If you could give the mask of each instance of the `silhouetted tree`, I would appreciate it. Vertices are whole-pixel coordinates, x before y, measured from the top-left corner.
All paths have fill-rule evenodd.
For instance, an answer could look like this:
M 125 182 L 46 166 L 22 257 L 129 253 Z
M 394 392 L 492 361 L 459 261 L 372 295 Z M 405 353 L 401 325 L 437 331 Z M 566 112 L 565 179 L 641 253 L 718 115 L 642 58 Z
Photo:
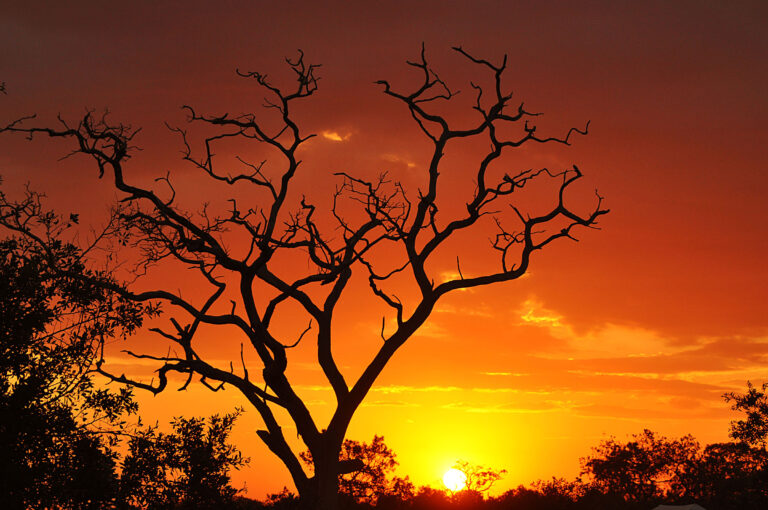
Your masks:
M 130 439 L 128 452 L 124 460 L 121 479 L 120 499 L 127 507 L 161 509 L 215 509 L 232 507 L 237 490 L 230 485 L 229 470 L 239 468 L 248 462 L 234 445 L 228 443 L 228 438 L 239 412 L 222 416 L 214 415 L 208 419 L 176 417 L 172 423 L 173 433 L 159 433 L 155 427 L 146 428 Z
M 619 496 L 630 502 L 654 502 L 670 495 L 670 489 L 678 485 L 680 475 L 695 461 L 700 448 L 698 443 L 691 435 L 678 439 L 668 439 L 646 429 L 640 434 L 633 435 L 631 440 L 623 443 L 613 438 L 603 441 L 593 449 L 593 455 L 582 460 L 582 473 L 590 477 L 592 485 L 604 493 Z
M 106 290 L 114 281 L 106 274 L 87 269 L 82 260 L 82 250 L 60 238 L 71 222 L 43 209 L 38 194 L 29 191 L 21 202 L 12 202 L 0 191 L 0 245 L 0 500 L 2 508 L 100 508 L 111 503 L 117 487 L 115 472 L 114 435 L 123 429 L 123 415 L 135 413 L 136 407 L 127 388 L 112 392 L 94 386 L 91 377 L 98 346 L 105 339 L 131 332 L 141 325 L 145 307 Z
M 276 85 L 262 72 L 237 72 L 267 91 L 266 115 L 205 115 L 185 105 L 190 121 L 214 131 L 202 143 L 202 156 L 196 156 L 190 134 L 177 128 L 184 147 L 184 159 L 218 185 L 232 188 L 227 197 L 209 196 L 210 203 L 194 214 L 185 210 L 168 175 L 148 186 L 133 178 L 129 166 L 136 130 L 87 113 L 81 121 L 56 127 L 27 127 L 28 119 L 19 119 L 1 130 L 71 139 L 77 150 L 95 159 L 101 177 L 108 173 L 124 205 L 122 233 L 127 233 L 147 264 L 173 262 L 196 269 L 209 293 L 196 289 L 192 296 L 179 295 L 176 285 L 145 291 L 122 291 L 123 297 L 141 303 L 162 301 L 173 311 L 172 330 L 155 330 L 180 348 L 160 358 L 155 384 L 103 372 L 114 380 L 158 393 L 166 388 L 169 373 L 196 374 L 209 386 L 230 385 L 240 390 L 264 420 L 258 436 L 286 466 L 306 507 L 327 510 L 337 506 L 338 476 L 351 466 L 339 464 L 339 455 L 350 420 L 391 358 L 427 320 L 440 299 L 458 290 L 517 280 L 527 272 L 533 254 L 559 239 L 572 238 L 577 227 L 593 227 L 606 212 L 598 194 L 590 211 L 580 215 L 566 204 L 566 194 L 583 175 L 579 168 L 504 170 L 506 154 L 525 144 L 555 143 L 569 145 L 573 134 L 588 131 L 572 128 L 562 137 L 540 136 L 534 122 L 538 114 L 515 102 L 503 81 L 508 59 L 496 64 L 456 47 L 458 56 L 490 76 L 490 87 L 471 83 L 474 95 L 468 108 L 474 119 L 450 119 L 440 104 L 454 100 L 456 93 L 432 70 L 422 49 L 420 58 L 408 64 L 419 73 L 419 83 L 405 91 L 379 80 L 385 94 L 404 107 L 432 147 L 421 173 L 423 188 L 411 191 L 384 175 L 374 180 L 338 171 L 339 185 L 325 217 L 310 199 L 297 197 L 293 188 L 300 169 L 299 149 L 314 135 L 302 134 L 293 112 L 318 89 L 318 66 L 306 63 L 303 55 L 287 62 L 297 81 L 290 90 Z M 367 279 L 371 291 L 391 312 L 383 321 L 377 351 L 355 381 L 344 376 L 334 356 L 334 315 L 354 276 Z M 336 406 L 328 424 L 318 424 L 288 378 L 288 349 L 312 336 L 319 366 L 335 396 Z M 440 192 L 446 151 L 469 140 L 474 138 L 483 149 L 469 172 L 465 207 L 456 210 Z M 237 369 L 230 364 L 220 367 L 200 353 L 195 342 L 201 324 L 239 330 L 246 344 Z M 451 242 L 474 233 L 484 240 L 489 227 L 497 228 L 488 249 L 498 254 L 498 266 L 463 273 Z M 223 170 L 214 156 L 219 144 L 239 141 L 271 150 L 281 162 L 256 163 L 237 157 L 243 171 Z M 274 409 L 287 413 L 312 456 L 312 474 L 308 474 L 285 438 Z M 552 201 L 534 212 L 517 199 L 534 180 L 552 183 Z M 288 337 L 275 318 L 285 313 L 295 325 L 298 306 L 310 325 Z M 445 280 L 440 277 L 445 259 L 457 261 L 456 275 Z M 401 301 L 393 286 L 403 284 L 417 290 L 415 296 Z M 260 370 L 248 369 L 244 360 L 258 357 Z
M 700 502 L 706 507 L 727 510 L 768 508 L 768 453 L 763 449 L 753 448 L 743 443 L 716 443 L 705 447 L 696 461 L 691 463 L 685 471 L 678 476 L 678 480 L 672 490 L 682 502 Z
M 489 491 L 494 484 L 501 479 L 507 470 L 497 470 L 477 465 L 473 465 L 466 461 L 460 460 L 455 463 L 453 468 L 462 472 L 465 476 L 466 481 L 464 490 L 471 492 L 475 492 L 480 493 Z
M 393 475 L 398 464 L 395 453 L 385 444 L 383 436 L 375 435 L 371 443 L 366 443 L 347 439 L 343 442 L 339 458 L 341 466 L 349 466 L 349 472 L 339 477 L 339 490 L 341 494 L 353 502 L 376 505 L 383 496 L 390 496 L 400 500 L 410 498 L 413 492 L 413 485 L 407 478 L 401 478 Z M 300 457 L 307 465 L 312 465 L 312 459 L 311 452 L 305 450 Z
M 768 441 L 768 396 L 765 392 L 768 388 L 768 383 L 763 383 L 759 389 L 754 387 L 751 382 L 747 382 L 747 393 L 741 394 L 730 392 L 725 394 L 724 399 L 732 404 L 732 409 L 738 411 L 746 413 L 746 419 L 736 420 L 731 422 L 730 436 L 748 445 L 765 449 Z

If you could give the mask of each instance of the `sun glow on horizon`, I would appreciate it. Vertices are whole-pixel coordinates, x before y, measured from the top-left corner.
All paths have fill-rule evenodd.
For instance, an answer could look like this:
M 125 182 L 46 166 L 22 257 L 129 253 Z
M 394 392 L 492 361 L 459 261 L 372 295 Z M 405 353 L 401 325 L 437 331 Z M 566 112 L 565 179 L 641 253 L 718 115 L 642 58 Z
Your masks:
M 444 485 L 450 490 L 454 492 L 459 491 L 465 488 L 467 480 L 466 474 L 456 468 L 451 468 L 444 474 L 442 480 Z

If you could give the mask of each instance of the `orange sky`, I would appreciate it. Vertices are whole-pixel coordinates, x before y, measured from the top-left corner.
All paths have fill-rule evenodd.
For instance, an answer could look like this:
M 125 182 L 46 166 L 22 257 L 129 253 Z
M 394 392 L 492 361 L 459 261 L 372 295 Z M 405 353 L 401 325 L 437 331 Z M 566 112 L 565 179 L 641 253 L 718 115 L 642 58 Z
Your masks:
M 509 284 L 458 293 L 441 302 L 428 324 L 398 353 L 352 422 L 349 437 L 366 441 L 381 433 L 415 483 L 435 484 L 457 458 L 509 470 L 501 489 L 543 477 L 577 475 L 579 458 L 608 433 L 622 437 L 648 427 L 667 435 L 692 433 L 704 442 L 725 440 L 730 413 L 721 393 L 743 388 L 746 380 L 765 381 L 768 355 L 767 199 L 768 119 L 768 9 L 763 2 L 540 2 L 396 2 L 363 2 L 257 2 L 131 2 L 117 7 L 98 2 L 47 2 L 34 9 L 11 1 L 0 6 L 0 81 L 6 81 L 8 96 L 0 96 L 2 120 L 34 112 L 48 124 L 58 112 L 71 119 L 88 107 L 111 109 L 113 118 L 144 128 L 136 143 L 144 149 L 130 163 L 131 178 L 145 181 L 170 171 L 185 202 L 223 201 L 178 161 L 180 147 L 162 123 L 183 124 L 179 105 L 190 104 L 210 113 L 260 110 L 262 92 L 234 75 L 234 68 L 265 70 L 277 81 L 288 75 L 280 60 L 302 48 L 310 61 L 322 63 L 320 91 L 297 112 L 304 130 L 321 134 L 301 153 L 305 163 L 298 187 L 312 190 L 315 204 L 328 207 L 334 183 L 328 175 L 339 169 L 364 175 L 387 169 L 415 188 L 430 149 L 404 108 L 383 96 L 373 81 L 383 78 L 402 85 L 414 82 L 404 61 L 416 57 L 423 40 L 433 66 L 454 87 L 466 91 L 479 73 L 449 50 L 456 43 L 491 60 L 509 54 L 508 84 L 530 109 L 544 112 L 539 128 L 555 134 L 591 119 L 589 136 L 576 138 L 573 148 L 526 147 L 506 161 L 512 171 L 539 164 L 561 169 L 575 163 L 587 174 L 577 191 L 590 198 L 596 186 L 613 212 L 601 221 L 602 231 L 579 232 L 580 243 L 559 242 L 535 257 L 529 277 Z M 0 138 L 0 174 L 13 194 L 28 180 L 61 211 L 77 211 L 96 222 L 114 193 L 85 158 L 56 163 L 68 146 L 41 139 L 30 144 L 8 136 Z M 377 343 L 381 317 L 361 282 L 342 303 L 337 354 L 346 372 L 357 374 Z M 290 483 L 288 476 L 256 438 L 257 414 L 250 410 L 234 434 L 253 463 L 235 477 L 255 498 Z M 232 390 L 214 395 L 199 387 L 142 399 L 142 413 L 149 422 L 180 414 L 209 414 L 243 404 Z M 317 416 L 328 416 L 333 398 L 307 349 L 297 351 L 290 372 Z M 448 153 L 445 196 L 460 204 L 471 190 L 471 178 L 461 172 L 471 157 L 469 148 Z M 484 234 L 459 247 L 464 272 L 477 272 L 490 261 Z M 206 330 L 207 352 L 224 365 L 240 340 Z M 189 286 L 182 271 L 157 276 L 173 288 Z M 163 351 L 154 338 L 142 336 L 132 343 Z M 148 373 L 152 368 L 128 361 L 131 373 Z M 453 257 L 434 273 L 456 271 Z

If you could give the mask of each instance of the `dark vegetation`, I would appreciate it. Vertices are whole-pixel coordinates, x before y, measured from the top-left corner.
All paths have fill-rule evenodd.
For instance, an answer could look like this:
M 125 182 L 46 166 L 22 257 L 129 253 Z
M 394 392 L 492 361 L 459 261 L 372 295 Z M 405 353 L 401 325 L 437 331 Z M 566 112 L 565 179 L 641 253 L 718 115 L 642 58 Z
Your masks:
M 227 439 L 239 412 L 207 418 L 176 418 L 169 433 L 131 421 L 138 411 L 129 389 L 108 390 L 93 383 L 99 338 L 125 334 L 140 326 L 145 315 L 157 313 L 102 290 L 105 286 L 88 286 L 73 275 L 81 274 L 116 285 L 107 274 L 89 272 L 81 262 L 82 249 L 60 240 L 61 234 L 78 221 L 76 217 L 62 218 L 42 210 L 39 196 L 29 191 L 23 202 L 11 202 L 0 193 L 0 224 L 11 232 L 35 231 L 37 238 L 12 234 L 0 240 L 0 427 L 0 499 L 3 508 L 120 509 L 138 508 L 177 509 L 299 509 L 299 498 L 287 489 L 262 501 L 247 499 L 230 484 L 229 473 L 248 462 Z M 487 490 L 505 473 L 459 461 L 456 466 L 467 475 L 467 489 L 454 493 L 430 487 L 415 487 L 408 478 L 395 477 L 396 455 L 378 435 L 369 443 L 344 440 L 339 460 L 349 471 L 339 477 L 340 508 L 419 509 L 647 509 L 659 503 L 699 503 L 709 509 L 756 509 L 768 506 L 768 395 L 768 384 L 758 387 L 748 384 L 746 393 L 729 393 L 723 396 L 744 418 L 731 422 L 732 442 L 702 446 L 691 436 L 670 440 L 647 429 L 624 442 L 613 438 L 601 442 L 582 463 L 582 476 L 575 480 L 553 478 L 490 497 Z M 311 451 L 300 456 L 311 467 Z
M 43 209 L 38 195 L 29 190 L 21 203 L 0 196 L 0 380 L 0 503 L 2 508 L 144 508 L 175 509 L 252 508 L 511 509 L 650 508 L 658 503 L 700 503 L 711 510 L 768 507 L 768 408 L 765 385 L 724 397 L 747 418 L 732 423 L 732 442 L 701 447 L 692 436 L 670 440 L 646 430 L 626 441 L 604 440 L 582 463 L 582 476 L 575 480 L 551 479 L 489 497 L 488 491 L 504 472 L 459 462 L 469 481 L 467 489 L 453 493 L 429 487 L 415 488 L 408 478 L 395 477 L 396 457 L 379 435 L 369 444 L 344 439 L 350 420 L 392 355 L 423 325 L 442 296 L 461 289 L 511 281 L 525 275 L 534 253 L 586 226 L 593 229 L 606 210 L 599 194 L 585 214 L 566 206 L 566 192 L 583 176 L 579 168 L 493 173 L 503 154 L 526 143 L 570 143 L 571 135 L 588 131 L 572 128 L 562 137 L 539 136 L 534 123 L 537 114 L 512 101 L 502 82 L 507 60 L 495 64 L 455 48 L 460 57 L 490 76 L 485 86 L 472 83 L 474 123 L 458 126 L 434 105 L 451 101 L 457 95 L 430 67 L 423 52 L 411 65 L 419 74 L 419 82 L 411 91 L 400 91 L 382 79 L 383 92 L 405 108 L 434 149 L 424 175 L 424 189 L 408 191 L 384 175 L 371 180 L 341 172 L 330 215 L 336 227 L 325 233 L 309 198 L 290 204 L 289 190 L 300 164 L 296 150 L 313 135 L 302 135 L 292 116 L 293 109 L 317 90 L 317 66 L 304 63 L 303 55 L 288 64 L 298 80 L 291 90 L 279 88 L 259 72 L 241 73 L 268 93 L 267 110 L 276 116 L 266 125 L 255 115 L 205 115 L 185 106 L 190 121 L 216 133 L 201 140 L 202 156 L 194 158 L 191 135 L 179 128 L 185 160 L 217 184 L 249 188 L 262 204 L 242 210 L 234 198 L 226 200 L 229 210 L 194 213 L 180 208 L 170 176 L 158 178 L 160 190 L 133 183 L 127 171 L 135 130 L 88 113 L 74 125 L 26 127 L 31 118 L 15 120 L 0 131 L 42 134 L 74 142 L 74 151 L 93 158 L 101 176 L 110 176 L 121 203 L 92 244 L 84 248 L 63 238 L 80 220 L 75 213 L 62 218 Z M 207 418 L 175 418 L 168 433 L 139 423 L 131 388 L 162 392 L 175 372 L 191 382 L 194 374 L 210 389 L 232 386 L 242 392 L 265 423 L 258 436 L 287 466 L 299 495 L 286 490 L 263 501 L 248 500 L 230 485 L 229 473 L 248 462 L 227 440 L 239 413 Z M 332 355 L 332 315 L 354 273 L 368 281 L 371 293 L 391 312 L 382 321 L 380 349 L 356 381 L 346 381 Z M 114 250 L 128 246 L 141 257 L 138 268 L 171 262 L 195 269 L 211 291 L 207 296 L 186 299 L 171 289 L 136 292 L 114 278 L 108 267 L 95 271 L 89 255 L 104 242 Z M 157 378 L 149 383 L 110 373 L 104 365 L 104 346 L 114 339 L 124 338 L 161 313 L 161 303 L 173 329 L 151 328 L 176 348 L 164 356 L 134 355 L 158 362 Z M 318 425 L 286 376 L 288 348 L 313 335 L 320 367 L 339 404 L 326 428 Z M 448 241 L 489 220 L 498 228 L 490 247 L 497 252 L 499 265 L 464 276 L 456 256 L 458 278 L 437 283 L 427 268 Z M 445 148 L 462 139 L 480 137 L 485 147 L 473 172 L 475 188 L 463 210 L 449 217 L 437 192 Z M 201 325 L 237 328 L 261 365 L 257 368 L 216 367 L 199 356 L 194 340 Z M 282 169 L 246 162 L 244 174 L 219 173 L 211 148 L 226 138 L 267 146 L 278 156 Z M 552 182 L 553 204 L 538 217 L 518 209 L 513 201 L 530 182 Z M 279 338 L 271 320 L 291 301 L 308 316 L 309 325 L 294 338 Z M 273 409 L 285 410 L 308 450 L 296 453 L 288 446 Z M 418 290 L 414 303 L 401 303 L 389 284 L 401 277 Z M 281 274 L 275 262 L 299 255 L 307 274 Z M 247 253 L 230 251 L 225 237 L 233 231 L 250 239 Z M 228 286 L 234 286 L 240 300 L 218 304 Z M 401 253 L 396 266 L 378 251 Z M 96 373 L 113 384 L 94 383 Z M 258 306 L 256 295 L 268 298 Z
M 377 472 L 373 477 L 361 478 L 345 475 L 340 478 L 341 508 L 355 509 L 414 510 L 468 509 L 507 510 L 651 509 L 660 504 L 698 504 L 709 510 L 768 509 L 768 452 L 765 447 L 768 394 L 768 383 L 757 389 L 749 383 L 745 394 L 730 393 L 724 396 L 738 410 L 746 413 L 746 418 L 731 422 L 732 442 L 711 444 L 703 447 L 691 435 L 676 439 L 667 438 L 646 429 L 625 441 L 610 438 L 601 442 L 588 457 L 581 459 L 582 475 L 573 481 L 560 478 L 536 481 L 494 496 L 487 495 L 488 490 L 504 473 L 458 461 L 455 467 L 467 474 L 467 488 L 454 493 L 425 486 L 415 488 L 410 481 L 393 475 L 397 464 L 394 453 L 385 446 L 380 436 L 375 436 L 372 444 L 345 441 L 345 452 L 354 452 Z M 298 509 L 296 497 L 286 490 L 259 502 L 240 499 L 239 508 Z
M 120 242 L 137 264 L 137 274 L 156 266 L 196 279 L 195 292 L 182 293 L 175 281 L 166 285 L 147 277 L 140 288 L 99 281 L 99 287 L 139 307 L 163 307 L 162 326 L 151 328 L 169 348 L 164 355 L 134 354 L 156 363 L 157 377 L 149 382 L 114 372 L 100 357 L 94 368 L 114 382 L 157 393 L 166 390 L 171 377 L 181 375 L 189 383 L 196 380 L 212 389 L 227 387 L 240 392 L 264 425 L 255 434 L 286 467 L 306 509 L 334 510 L 338 505 L 339 476 L 358 468 L 360 463 L 339 461 L 351 419 L 391 359 L 425 323 L 441 300 L 464 289 L 512 282 L 525 275 L 537 253 L 596 226 L 608 210 L 597 192 L 583 197 L 578 190 L 583 174 L 576 165 L 559 168 L 515 168 L 511 159 L 520 146 L 546 144 L 568 146 L 577 135 L 586 135 L 589 123 L 552 134 L 537 129 L 538 114 L 515 97 L 506 83 L 507 58 L 486 61 L 459 47 L 453 48 L 457 63 L 477 75 L 460 95 L 432 68 L 423 49 L 407 66 L 415 72 L 408 83 L 376 82 L 386 97 L 398 106 L 423 140 L 427 154 L 407 187 L 393 177 L 337 168 L 327 178 L 336 188 L 328 197 L 302 196 L 306 165 L 301 163 L 307 141 L 316 136 L 301 129 L 298 119 L 318 89 L 320 66 L 308 62 L 302 53 L 286 61 L 291 81 L 281 85 L 261 71 L 237 71 L 264 96 L 264 109 L 240 114 L 208 113 L 184 105 L 190 128 L 171 127 L 179 137 L 186 172 L 162 175 L 143 183 L 133 158 L 138 130 L 89 110 L 81 119 L 36 126 L 34 116 L 17 119 L 0 128 L 0 132 L 49 137 L 66 142 L 70 156 L 85 156 L 114 188 L 117 198 L 115 225 L 105 239 Z M 380 329 L 367 339 L 375 349 L 360 371 L 350 372 L 337 363 L 339 303 L 350 303 L 351 282 L 363 283 L 381 311 Z M 292 349 L 302 341 L 314 350 L 318 366 L 337 404 L 328 422 L 320 423 L 297 393 L 289 374 Z M 225 364 L 204 354 L 199 332 L 219 328 L 241 345 L 241 354 Z M 471 146 L 462 160 L 464 205 L 446 194 L 445 174 L 450 174 L 450 153 Z M 494 262 L 463 267 L 456 246 L 475 242 Z M 290 420 L 310 455 L 303 460 L 284 435 L 283 416 Z M 191 204 L 183 190 L 191 187 L 211 190 L 201 203 Z M 456 274 L 445 281 L 440 275 L 455 262 Z M 242 154 L 258 154 L 264 161 L 250 160 Z M 175 179 L 192 179 L 180 187 Z M 74 273 L 87 280 L 90 274 Z
M 206 419 L 178 417 L 172 424 L 173 432 L 163 433 L 132 419 L 138 410 L 130 389 L 122 386 L 115 392 L 93 384 L 94 365 L 99 355 L 98 349 L 107 338 L 133 333 L 147 315 L 154 315 L 157 310 L 124 299 L 106 289 L 117 284 L 108 274 L 90 271 L 83 265 L 83 249 L 61 240 L 62 234 L 79 220 L 74 214 L 65 219 L 42 209 L 40 196 L 29 191 L 22 202 L 12 202 L 0 191 L 0 224 L 10 235 L 0 239 L 0 509 L 93 508 L 209 508 L 232 501 L 236 491 L 229 486 L 228 470 L 244 465 L 245 459 L 226 441 L 238 413 Z M 127 453 L 120 459 L 118 444 L 127 442 Z

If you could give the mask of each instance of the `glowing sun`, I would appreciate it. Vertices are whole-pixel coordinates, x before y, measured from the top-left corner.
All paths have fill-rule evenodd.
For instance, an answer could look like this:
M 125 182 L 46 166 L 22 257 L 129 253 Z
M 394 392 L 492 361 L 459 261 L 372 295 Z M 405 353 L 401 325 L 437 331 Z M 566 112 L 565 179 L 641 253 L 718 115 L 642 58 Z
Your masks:
M 449 490 L 454 491 L 459 491 L 465 488 L 467 479 L 466 475 L 461 471 L 457 469 L 453 468 L 447 471 L 443 476 L 443 483 Z

